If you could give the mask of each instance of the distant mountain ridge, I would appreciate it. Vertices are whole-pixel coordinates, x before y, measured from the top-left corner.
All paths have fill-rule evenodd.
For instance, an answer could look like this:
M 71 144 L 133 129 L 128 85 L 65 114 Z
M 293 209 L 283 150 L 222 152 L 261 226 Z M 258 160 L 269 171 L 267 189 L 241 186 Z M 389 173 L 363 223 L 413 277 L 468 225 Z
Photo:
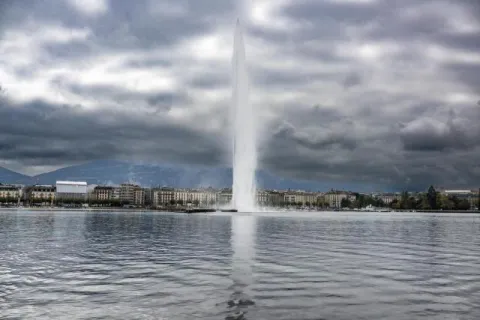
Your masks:
M 83 164 L 63 168 L 31 177 L 5 169 L 0 170 L 0 183 L 48 184 L 54 184 L 59 180 L 76 180 L 85 181 L 89 184 L 106 185 L 117 185 L 127 182 L 133 182 L 145 187 L 168 186 L 182 188 L 208 187 L 223 188 L 232 186 L 232 169 L 224 167 L 213 167 L 178 165 L 136 163 L 132 162 L 113 160 L 99 160 Z M 338 189 L 347 188 L 358 188 L 360 185 L 355 185 L 329 181 L 323 182 L 298 180 L 279 177 L 260 169 L 257 173 L 257 183 L 259 188 L 283 190 L 290 189 L 296 189 L 315 191 L 326 191 L 332 188 Z
M 108 184 L 117 185 L 126 182 L 132 182 L 140 185 L 149 187 L 158 186 L 168 186 L 181 188 L 196 187 L 206 187 L 223 188 L 232 186 L 232 169 L 224 167 L 213 167 L 178 165 L 138 163 L 114 160 L 101 160 L 60 169 L 33 177 L 38 183 L 51 184 L 58 180 L 82 180 L 86 181 L 90 184 Z M 259 187 L 273 189 L 302 189 L 315 190 L 326 186 L 311 181 L 307 182 L 279 178 L 264 171 L 257 171 L 257 178 Z
M 11 170 L 1 167 L 0 168 L 0 183 L 7 184 L 5 183 L 18 184 L 26 184 L 30 183 L 31 179 L 31 177 L 26 175 L 21 174 Z

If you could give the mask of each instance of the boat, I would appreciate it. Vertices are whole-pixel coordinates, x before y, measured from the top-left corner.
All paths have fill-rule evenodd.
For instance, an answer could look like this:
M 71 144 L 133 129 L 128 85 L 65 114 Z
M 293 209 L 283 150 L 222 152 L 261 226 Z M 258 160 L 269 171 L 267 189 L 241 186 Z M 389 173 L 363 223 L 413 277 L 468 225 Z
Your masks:
M 213 209 L 204 209 L 199 208 L 195 209 L 187 209 L 183 212 L 186 213 L 190 213 L 188 214 L 197 213 L 205 213 L 214 212 L 217 210 Z

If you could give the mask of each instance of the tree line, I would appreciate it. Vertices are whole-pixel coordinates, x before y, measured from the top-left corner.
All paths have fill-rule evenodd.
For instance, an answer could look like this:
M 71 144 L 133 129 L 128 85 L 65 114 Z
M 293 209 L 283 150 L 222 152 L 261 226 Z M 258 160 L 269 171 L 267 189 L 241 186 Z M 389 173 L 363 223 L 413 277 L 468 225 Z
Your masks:
M 412 196 L 407 192 L 402 192 L 401 196 L 399 200 L 395 200 L 390 204 L 393 209 L 428 210 L 469 210 L 471 207 L 471 202 L 467 199 L 461 199 L 454 195 L 446 195 L 436 191 L 431 185 L 427 192 L 422 194 L 416 198 Z
M 461 199 L 453 195 L 447 196 L 436 191 L 432 185 L 425 194 L 423 193 L 415 197 L 406 191 L 402 192 L 399 199 L 394 199 L 391 203 L 387 204 L 380 199 L 368 195 L 356 194 L 355 200 L 351 201 L 347 199 L 343 199 L 341 203 L 341 208 L 350 208 L 352 209 L 357 208 L 359 209 L 371 205 L 375 207 L 389 207 L 393 209 L 406 210 L 470 210 L 471 205 L 468 199 Z

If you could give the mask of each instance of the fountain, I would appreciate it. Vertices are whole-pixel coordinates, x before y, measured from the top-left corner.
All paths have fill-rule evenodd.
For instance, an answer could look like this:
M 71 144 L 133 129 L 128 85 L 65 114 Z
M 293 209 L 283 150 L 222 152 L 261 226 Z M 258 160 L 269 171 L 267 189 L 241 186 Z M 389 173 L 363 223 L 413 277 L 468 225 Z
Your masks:
M 250 212 L 255 211 L 256 201 L 255 173 L 257 161 L 256 136 L 256 126 L 253 108 L 249 101 L 248 75 L 245 60 L 245 51 L 242 27 L 239 20 L 237 20 L 234 39 L 234 45 L 232 67 L 232 110 L 231 114 L 233 125 L 233 171 L 232 204 L 233 208 L 239 211 L 246 212 Z

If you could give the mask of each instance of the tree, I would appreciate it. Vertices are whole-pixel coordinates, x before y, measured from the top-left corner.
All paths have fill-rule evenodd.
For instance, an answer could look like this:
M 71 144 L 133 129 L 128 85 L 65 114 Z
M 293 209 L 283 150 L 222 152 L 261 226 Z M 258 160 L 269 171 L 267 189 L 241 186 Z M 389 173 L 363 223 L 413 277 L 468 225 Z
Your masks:
M 400 201 L 398 199 L 394 199 L 390 204 L 390 207 L 393 209 L 400 209 L 401 207 Z
M 479 188 L 479 192 L 477 196 L 478 201 L 477 204 L 477 209 L 480 209 L 480 190 Z M 479 103 L 480 105 L 480 100 Z
M 421 209 L 422 210 L 428 210 L 432 209 L 431 205 L 428 200 L 428 195 L 422 195 L 418 201 L 417 202 L 417 208 Z
M 308 201 L 306 201 L 305 204 L 308 208 L 309 207 L 311 206 L 311 203 Z
M 195 206 L 199 206 L 199 202 L 200 203 L 198 199 L 194 199 L 196 200 L 193 200 L 193 205 Z
M 456 207 L 457 210 L 469 210 L 470 208 L 470 203 L 467 199 L 463 199 L 459 201 Z
M 352 205 L 351 201 L 347 198 L 343 198 L 341 201 L 341 208 L 346 208 L 351 206 Z
M 317 200 L 316 204 L 317 206 L 318 207 L 323 208 L 325 204 L 324 198 L 322 197 L 318 197 Z
M 438 209 L 447 210 L 451 210 L 455 208 L 455 204 L 453 200 L 445 195 L 443 194 L 441 194 L 437 196 L 437 201 L 436 206 Z
M 400 205 L 400 209 L 408 209 L 408 201 L 409 195 L 407 191 L 405 191 L 401 193 Z
M 431 207 L 429 208 L 434 210 L 437 209 L 437 193 L 434 188 L 433 186 L 430 186 L 427 193 L 427 199 L 428 205 Z
M 375 206 L 378 207 L 386 207 L 386 203 L 381 199 L 380 198 L 376 199 L 376 201 Z

